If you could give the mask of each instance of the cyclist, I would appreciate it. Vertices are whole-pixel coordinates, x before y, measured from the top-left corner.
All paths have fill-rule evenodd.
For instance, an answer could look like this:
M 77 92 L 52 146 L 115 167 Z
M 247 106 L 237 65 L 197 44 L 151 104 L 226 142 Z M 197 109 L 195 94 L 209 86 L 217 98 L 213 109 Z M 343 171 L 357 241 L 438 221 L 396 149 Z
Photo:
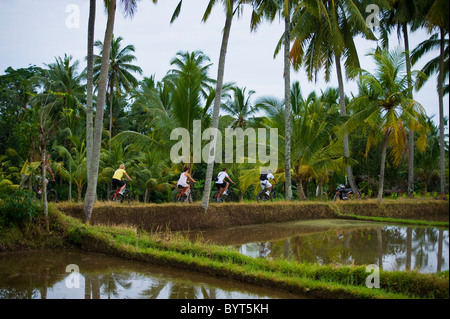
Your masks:
M 227 190 L 229 186 L 229 183 L 225 181 L 225 177 L 226 178 L 233 184 L 235 184 L 231 179 L 227 173 L 227 169 L 226 168 L 222 168 L 224 169 L 219 173 L 215 179 L 215 184 L 218 189 L 224 189 L 222 194 L 225 195 L 227 195 Z
M 187 182 L 190 181 L 193 183 L 197 183 L 196 182 L 191 176 L 189 173 L 189 167 L 184 167 L 183 171 L 180 176 L 179 181 L 178 179 L 177 186 L 178 188 L 182 188 L 181 194 L 185 194 L 190 188 L 190 184 Z
M 273 180 L 275 184 L 277 184 L 276 180 L 270 169 L 268 170 L 270 171 L 262 171 L 260 177 L 260 183 L 262 190 L 266 190 L 266 194 L 269 195 L 270 195 L 270 191 L 273 189 L 273 185 L 268 181 L 271 179 Z
M 124 174 L 131 182 L 132 180 L 128 175 L 125 170 L 125 165 L 123 164 L 121 164 L 119 168 L 115 172 L 112 179 L 112 183 L 113 187 L 118 188 L 120 188 L 119 194 L 122 195 L 126 186 L 126 184 L 122 179 Z

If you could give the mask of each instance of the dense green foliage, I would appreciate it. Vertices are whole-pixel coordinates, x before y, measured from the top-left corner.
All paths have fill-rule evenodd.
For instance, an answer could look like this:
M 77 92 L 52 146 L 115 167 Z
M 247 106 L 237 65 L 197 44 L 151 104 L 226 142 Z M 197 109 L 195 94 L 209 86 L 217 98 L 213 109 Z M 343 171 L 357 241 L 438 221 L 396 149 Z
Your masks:
M 346 167 L 351 166 L 356 183 L 364 197 L 401 195 L 407 191 L 409 153 L 406 148 L 408 131 L 415 130 L 414 175 L 414 192 L 419 193 L 448 193 L 448 137 L 445 143 L 445 189 L 441 189 L 439 181 L 442 173 L 439 169 L 439 127 L 423 111 L 426 106 L 419 105 L 408 95 L 415 89 L 419 89 L 428 76 L 438 72 L 438 62 L 435 57 L 422 72 L 416 70 L 408 73 L 405 63 L 407 57 L 401 47 L 394 51 L 378 48 L 372 55 L 378 67 L 376 74 L 360 69 L 353 37 L 359 33 L 372 40 L 374 36 L 383 41 L 396 23 L 411 25 L 411 31 L 426 27 L 433 31 L 441 20 L 431 15 L 438 5 L 446 5 L 438 1 L 415 1 L 411 8 L 398 1 L 386 1 L 387 7 L 382 7 L 382 26 L 373 32 L 362 25 L 361 15 L 364 1 L 352 1 L 351 11 L 346 1 L 314 1 L 300 2 L 299 11 L 292 9 L 293 46 L 290 57 L 296 68 L 305 67 L 311 80 L 321 68 L 326 70 L 326 78 L 330 79 L 331 67 L 342 54 L 345 74 L 359 83 L 359 93 L 343 100 L 337 82 L 316 92 L 302 92 L 300 82 L 291 83 L 291 169 L 294 199 L 333 198 L 336 187 L 347 182 Z M 141 202 L 167 202 L 184 164 L 175 164 L 169 159 L 171 147 L 178 141 L 169 139 L 173 128 L 185 128 L 193 135 L 193 121 L 200 121 L 203 130 L 211 125 L 213 104 L 216 88 L 210 73 L 212 65 L 208 56 L 200 51 L 191 52 L 179 51 L 171 61 L 171 68 L 161 80 L 144 74 L 142 79 L 135 77 L 143 71 L 135 64 L 134 45 L 125 43 L 126 38 L 116 36 L 111 46 L 110 66 L 98 184 L 98 199 L 105 199 L 111 187 L 111 176 L 121 163 L 125 163 L 133 182 L 131 186 Z M 86 106 L 86 70 L 80 69 L 80 63 L 67 54 L 42 68 L 33 66 L 18 69 L 8 68 L 0 78 L 0 125 L 6 129 L 0 132 L 0 183 L 19 185 L 27 168 L 40 162 L 43 148 L 51 155 L 51 166 L 56 175 L 56 187 L 61 200 L 83 200 L 87 185 Z M 275 173 L 278 193 L 283 194 L 284 171 L 285 111 L 284 100 L 262 95 L 249 88 L 227 83 L 223 85 L 219 128 L 223 135 L 226 128 L 278 128 L 278 169 Z M 240 199 L 252 199 L 259 189 L 258 170 L 261 163 L 227 164 L 229 176 L 236 182 L 232 189 Z M 281 9 L 281 1 L 239 1 L 239 5 L 253 4 L 254 19 L 267 15 L 272 19 Z M 438 46 L 439 36 L 434 33 L 429 42 L 421 44 L 414 52 L 412 62 L 417 62 L 424 53 Z M 191 164 L 191 173 L 198 182 L 200 194 L 206 172 L 206 162 Z M 98 77 L 103 44 L 97 40 L 94 73 L 94 86 Z M 345 132 L 349 133 L 349 156 L 344 156 Z M 446 39 L 444 55 L 448 78 L 448 41 Z M 418 23 L 425 18 L 416 14 L 429 12 L 426 23 Z M 193 163 L 193 141 L 188 160 Z M 315 27 L 324 18 L 324 30 Z M 312 46 L 317 46 L 324 52 L 319 56 Z M 342 104 L 347 106 L 347 114 L 342 113 Z M 325 34 L 329 22 L 332 34 Z M 448 27 L 443 25 L 444 35 L 448 36 Z M 214 174 L 224 165 L 217 163 Z M 334 12 L 339 21 L 333 22 Z M 410 84 L 411 74 L 416 81 Z M 386 143 L 386 153 L 381 149 Z M 383 176 L 383 187 L 379 187 Z
M 0 226 L 16 225 L 20 225 L 31 220 L 39 214 L 42 210 L 40 203 L 34 198 L 34 194 L 30 191 L 25 189 L 19 190 L 15 190 L 9 187 L 3 187 L 0 192 Z

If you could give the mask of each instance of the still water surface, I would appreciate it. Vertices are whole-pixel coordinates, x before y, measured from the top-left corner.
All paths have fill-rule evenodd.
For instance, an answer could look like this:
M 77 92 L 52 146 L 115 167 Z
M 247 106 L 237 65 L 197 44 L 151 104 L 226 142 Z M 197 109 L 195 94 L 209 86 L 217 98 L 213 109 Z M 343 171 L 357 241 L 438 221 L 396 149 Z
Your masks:
M 257 258 L 284 258 L 303 262 L 323 264 L 358 265 L 366 265 L 375 264 L 388 271 L 397 270 L 415 270 L 426 273 L 449 270 L 449 229 L 398 225 L 335 219 L 329 220 L 312 220 L 270 224 L 246 226 L 211 231 L 191 232 L 192 238 L 197 238 L 201 233 L 201 238 L 207 242 L 234 247 L 243 254 Z
M 256 286 L 248 285 L 233 281 L 220 279 L 196 273 L 154 266 L 146 263 L 134 262 L 101 254 L 89 253 L 80 251 L 64 250 L 40 251 L 12 253 L 0 253 L 0 299 L 172 299 L 256 299 L 277 298 L 290 299 L 303 297 L 279 291 Z M 69 265 L 76 265 L 79 269 L 79 276 L 74 272 L 70 272 L 74 267 Z M 70 271 L 66 272 L 68 265 Z

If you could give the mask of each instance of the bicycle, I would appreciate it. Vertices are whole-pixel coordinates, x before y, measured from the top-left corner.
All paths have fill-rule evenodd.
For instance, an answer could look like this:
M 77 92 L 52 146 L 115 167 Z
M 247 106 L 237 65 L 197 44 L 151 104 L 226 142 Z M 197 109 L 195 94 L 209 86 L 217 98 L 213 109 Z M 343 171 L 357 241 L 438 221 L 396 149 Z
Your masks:
M 187 190 L 187 191 L 183 193 L 183 188 L 179 188 L 175 189 L 172 193 L 172 201 L 176 203 L 177 202 L 186 203 L 184 202 L 192 203 L 195 201 L 196 197 L 195 188 L 195 184 Z
M 120 187 L 116 188 L 116 189 L 109 192 L 108 196 L 108 200 L 111 201 L 123 202 L 125 199 L 129 202 L 133 201 L 134 195 L 130 188 L 129 187 L 129 182 L 131 181 L 125 180 L 123 181 L 127 184 L 122 194 L 118 193 L 120 192 Z
M 52 187 L 52 183 L 55 183 L 51 181 L 49 181 L 47 185 L 47 190 L 46 188 L 47 196 L 47 201 L 50 202 L 56 203 L 58 199 L 58 194 L 56 190 Z M 41 185 L 35 185 L 32 187 L 32 191 L 34 192 L 37 199 L 41 199 L 42 190 L 40 190 Z
M 211 199 L 212 202 L 236 202 L 237 200 L 237 198 L 234 192 L 229 189 L 229 193 L 225 194 L 226 195 L 223 194 L 224 188 L 220 188 L 218 191 L 216 190 L 212 192 Z
M 256 199 L 258 203 L 268 201 L 270 200 L 272 203 L 275 199 L 275 201 L 278 201 L 278 193 L 273 187 L 272 189 L 269 193 L 269 196 L 266 192 L 266 190 L 262 190 L 256 195 Z

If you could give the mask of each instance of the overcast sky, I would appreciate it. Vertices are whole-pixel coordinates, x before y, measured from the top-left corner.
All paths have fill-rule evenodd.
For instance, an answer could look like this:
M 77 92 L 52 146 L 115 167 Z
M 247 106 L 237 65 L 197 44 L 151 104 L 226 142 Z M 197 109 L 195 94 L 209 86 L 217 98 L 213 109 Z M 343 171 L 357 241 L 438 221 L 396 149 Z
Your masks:
M 80 61 L 80 70 L 85 67 L 85 58 L 87 50 L 87 29 L 89 6 L 89 0 L 0 0 L 0 76 L 9 65 L 16 69 L 31 65 L 42 66 L 54 62 L 57 56 L 71 55 Z M 150 0 L 141 0 L 138 4 L 138 9 L 133 19 L 124 19 L 120 10 L 117 11 L 114 34 L 123 38 L 122 45 L 133 44 L 136 50 L 137 63 L 143 70 L 143 76 L 154 75 L 159 81 L 171 67 L 170 62 L 177 52 L 199 50 L 208 56 L 213 64 L 210 70 L 210 77 L 216 78 L 218 61 L 225 15 L 221 4 L 215 7 L 207 23 L 200 22 L 209 0 L 193 0 L 185 1 L 179 18 L 171 25 L 169 21 L 179 0 L 159 0 L 157 6 Z M 239 86 L 256 91 L 254 99 L 264 96 L 284 97 L 283 66 L 282 56 L 274 57 L 274 50 L 283 30 L 283 24 L 278 19 L 272 24 L 264 22 L 256 32 L 250 32 L 249 23 L 251 10 L 247 6 L 239 20 L 233 21 L 225 68 L 225 82 L 233 81 Z M 435 76 L 414 97 L 422 104 L 430 116 L 435 114 L 434 121 L 438 122 L 438 101 Z M 321 80 L 316 83 L 309 83 L 303 72 L 291 72 L 291 82 L 299 80 L 304 97 L 314 90 L 318 93 L 330 86 L 337 87 L 334 68 L 331 83 L 325 83 Z M 357 45 L 362 67 L 372 72 L 374 67 L 371 59 L 365 56 L 376 44 L 362 39 L 357 39 Z M 103 41 L 106 22 L 103 0 L 97 0 L 95 39 Z M 425 31 L 410 34 L 410 43 L 411 49 L 428 37 Z M 346 94 L 357 93 L 355 81 L 346 82 Z M 420 69 L 429 57 L 438 55 L 437 51 L 428 55 L 412 69 Z M 391 49 L 399 44 L 395 31 L 391 43 Z M 445 115 L 448 116 L 448 97 L 445 97 Z M 79 21 L 75 18 L 79 10 Z

